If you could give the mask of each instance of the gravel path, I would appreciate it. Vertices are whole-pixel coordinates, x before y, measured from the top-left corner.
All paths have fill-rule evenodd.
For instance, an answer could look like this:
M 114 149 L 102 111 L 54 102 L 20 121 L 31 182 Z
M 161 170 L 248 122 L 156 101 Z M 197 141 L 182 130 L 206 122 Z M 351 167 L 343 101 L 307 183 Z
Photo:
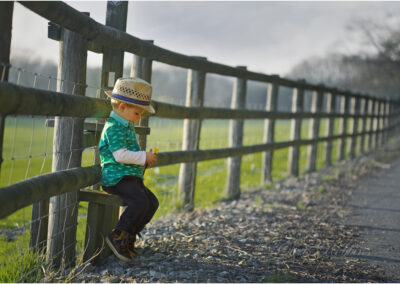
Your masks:
M 77 268 L 78 275 L 69 280 L 75 282 L 387 282 L 395 280 L 380 265 L 367 258 L 357 257 L 368 253 L 369 249 L 363 241 L 363 230 L 347 222 L 354 214 L 354 203 L 349 203 L 353 192 L 365 177 L 381 171 L 395 155 L 400 156 L 400 143 L 397 141 L 373 156 L 358 158 L 350 162 L 342 162 L 333 167 L 309 174 L 297 179 L 293 178 L 277 183 L 270 189 L 246 189 L 239 200 L 219 203 L 217 209 L 197 209 L 191 213 L 174 213 L 151 222 L 143 235 L 143 239 L 138 244 L 139 255 L 131 265 L 120 261 L 112 255 L 97 265 L 90 265 L 84 269 Z M 381 225 L 385 228 L 395 228 L 391 226 Z M 393 255 L 384 255 L 393 259 Z

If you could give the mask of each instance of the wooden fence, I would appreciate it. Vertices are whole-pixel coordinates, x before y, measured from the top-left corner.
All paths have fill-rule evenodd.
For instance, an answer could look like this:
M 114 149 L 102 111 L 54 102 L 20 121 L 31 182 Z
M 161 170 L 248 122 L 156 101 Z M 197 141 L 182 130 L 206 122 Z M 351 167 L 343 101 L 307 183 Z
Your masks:
M 31 247 L 47 247 L 47 257 L 58 267 L 63 260 L 70 265 L 75 260 L 75 245 L 65 247 L 65 240 L 69 240 L 73 245 L 76 238 L 77 201 L 89 201 L 85 247 L 85 259 L 91 257 L 100 247 L 104 237 L 116 223 L 122 202 L 120 198 L 97 191 L 81 190 L 88 186 L 98 184 L 101 173 L 100 166 L 80 167 L 82 148 L 97 145 L 99 134 L 93 124 L 83 122 L 83 118 L 97 118 L 100 125 L 109 114 L 111 108 L 108 100 L 85 97 L 86 54 L 88 50 L 103 53 L 102 88 L 110 88 L 115 81 L 109 82 L 110 74 L 114 73 L 115 79 L 122 76 L 123 51 L 134 54 L 131 75 L 151 81 L 152 60 L 189 69 L 186 106 L 181 106 L 154 101 L 155 116 L 163 118 L 184 119 L 183 144 L 181 151 L 159 153 L 157 167 L 181 163 L 179 178 L 179 195 L 184 209 L 191 210 L 194 206 L 196 162 L 228 157 L 228 174 L 225 192 L 229 198 L 239 198 L 240 192 L 241 155 L 262 152 L 262 184 L 270 183 L 274 150 L 289 147 L 288 172 L 294 176 L 299 176 L 299 147 L 308 145 L 307 171 L 316 171 L 318 143 L 325 142 L 325 164 L 332 165 L 332 141 L 339 140 L 339 159 L 345 159 L 346 140 L 350 140 L 350 157 L 356 157 L 356 139 L 360 139 L 360 153 L 370 151 L 384 144 L 398 127 L 399 102 L 320 85 L 309 84 L 303 80 L 296 81 L 274 76 L 248 71 L 245 66 L 232 67 L 212 62 L 203 57 L 186 56 L 158 47 L 151 41 L 145 41 L 125 33 L 127 4 L 123 1 L 118 7 L 109 2 L 106 25 L 98 24 L 86 14 L 77 11 L 63 2 L 40 2 L 20 1 L 22 5 L 50 21 L 48 37 L 63 42 L 58 73 L 61 80 L 76 82 L 74 86 L 59 85 L 56 92 L 27 88 L 8 83 L 5 75 L 0 85 L 0 144 L 3 140 L 4 122 L 6 115 L 32 115 L 56 117 L 54 121 L 47 121 L 47 125 L 55 128 L 55 147 L 53 157 L 53 172 L 26 180 L 0 189 L 0 219 L 33 203 L 31 237 Z M 236 78 L 230 109 L 203 107 L 204 91 L 208 72 Z M 204 150 L 199 149 L 201 122 L 205 119 L 230 119 L 228 148 Z M 249 80 L 263 82 L 268 86 L 267 101 L 264 111 L 245 110 L 246 86 Z M 265 119 L 263 144 L 242 146 L 244 119 Z M 293 88 L 292 112 L 283 112 L 276 110 L 280 87 Z M 0 2 L 1 34 L 10 34 L 12 17 L 4 17 L 12 14 L 14 2 Z M 275 142 L 274 130 L 277 119 L 291 119 L 290 141 Z M 146 137 L 149 133 L 148 118 L 144 118 L 137 128 L 142 148 L 146 148 Z M 2 37 L 0 57 L 5 66 L 9 63 L 10 37 Z M 59 154 L 65 152 L 65 139 L 72 135 L 76 151 L 71 161 Z M 301 139 L 301 119 L 310 119 L 309 139 Z M 311 112 L 303 112 L 305 91 L 312 91 Z M 328 119 L 325 136 L 321 137 L 319 131 L 321 119 Z M 333 135 L 334 119 L 341 119 L 340 135 Z M 326 100 L 326 112 L 322 112 L 324 96 Z M 340 102 L 340 113 L 334 111 Z M 101 256 L 106 256 L 110 251 L 104 250 Z M 351 119 L 350 132 L 346 127 Z M 64 251 L 59 258 L 60 250 Z

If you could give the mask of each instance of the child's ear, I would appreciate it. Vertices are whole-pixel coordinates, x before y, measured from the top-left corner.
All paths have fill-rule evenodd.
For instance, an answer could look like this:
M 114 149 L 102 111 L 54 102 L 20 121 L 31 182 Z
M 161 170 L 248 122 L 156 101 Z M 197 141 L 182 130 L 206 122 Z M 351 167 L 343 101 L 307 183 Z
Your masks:
M 119 106 L 119 110 L 122 111 L 126 108 L 126 104 L 124 103 L 120 103 Z

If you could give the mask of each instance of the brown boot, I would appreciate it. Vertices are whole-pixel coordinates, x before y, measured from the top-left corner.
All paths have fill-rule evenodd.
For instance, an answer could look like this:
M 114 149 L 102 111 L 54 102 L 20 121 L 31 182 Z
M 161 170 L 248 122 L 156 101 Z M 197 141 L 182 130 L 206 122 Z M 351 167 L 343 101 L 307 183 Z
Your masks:
M 110 248 L 112 250 L 116 257 L 123 261 L 128 262 L 132 262 L 132 258 L 129 252 L 128 248 L 129 234 L 123 231 L 119 234 L 115 231 L 114 230 L 111 234 L 106 237 L 106 241 Z
M 133 234 L 129 234 L 128 245 L 128 249 L 129 253 L 132 258 L 136 257 L 138 254 L 135 248 L 136 236 L 136 234 L 132 235 Z

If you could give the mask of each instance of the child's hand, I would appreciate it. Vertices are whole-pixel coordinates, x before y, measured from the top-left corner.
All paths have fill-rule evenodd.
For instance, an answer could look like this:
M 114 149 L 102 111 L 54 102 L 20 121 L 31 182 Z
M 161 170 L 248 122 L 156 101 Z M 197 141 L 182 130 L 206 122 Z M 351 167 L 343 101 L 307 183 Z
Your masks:
M 152 166 L 155 162 L 156 164 L 157 158 L 158 157 L 154 154 L 153 153 L 151 148 L 149 152 L 146 152 L 146 165 L 148 166 Z

